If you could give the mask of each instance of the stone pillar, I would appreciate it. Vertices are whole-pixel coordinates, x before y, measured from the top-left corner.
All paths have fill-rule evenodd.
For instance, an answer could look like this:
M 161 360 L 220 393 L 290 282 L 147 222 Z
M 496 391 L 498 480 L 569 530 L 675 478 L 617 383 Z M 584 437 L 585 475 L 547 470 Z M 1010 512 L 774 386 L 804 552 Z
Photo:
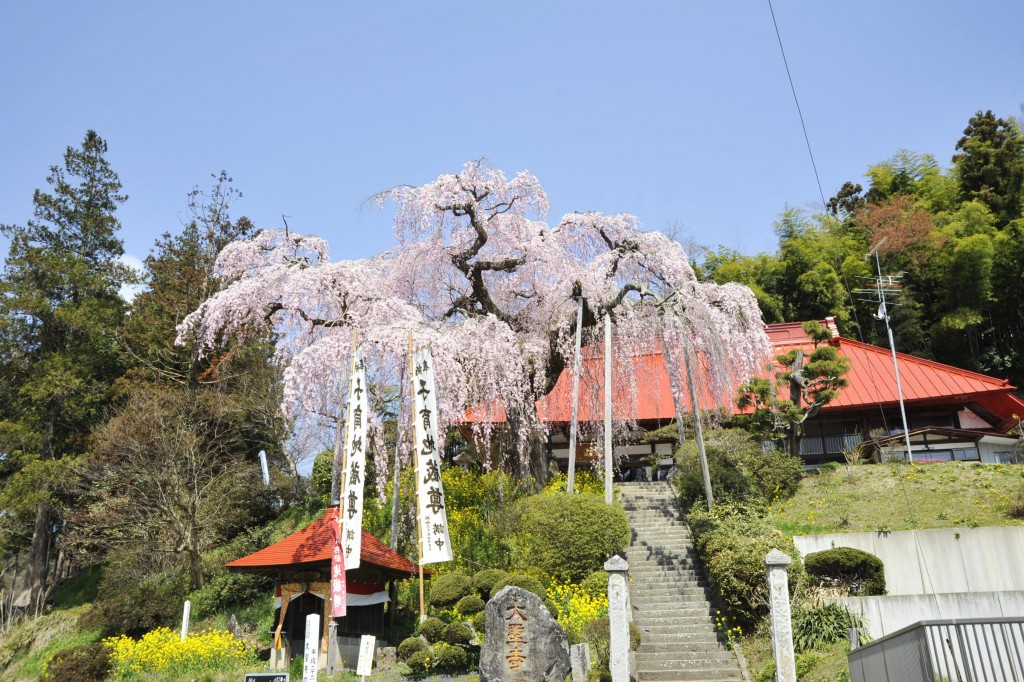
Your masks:
M 605 563 L 604 568 L 609 574 L 608 593 L 608 612 L 610 632 L 610 657 L 609 666 L 613 682 L 629 682 L 629 663 L 628 659 L 629 647 L 628 585 L 626 574 L 629 564 L 621 557 L 617 555 Z
M 328 628 L 328 649 L 327 654 L 326 669 L 329 674 L 332 674 L 343 671 L 344 667 L 338 646 L 337 631 L 337 622 L 333 617 L 329 619 Z
M 588 673 L 591 666 L 590 649 L 587 643 L 572 645 L 570 651 L 570 658 L 573 682 L 587 682 L 588 678 Z
M 770 617 L 773 651 L 776 667 L 776 682 L 797 682 L 792 634 L 791 616 L 788 585 L 788 566 L 792 561 L 789 556 L 777 549 L 773 549 L 765 558 L 770 604 Z

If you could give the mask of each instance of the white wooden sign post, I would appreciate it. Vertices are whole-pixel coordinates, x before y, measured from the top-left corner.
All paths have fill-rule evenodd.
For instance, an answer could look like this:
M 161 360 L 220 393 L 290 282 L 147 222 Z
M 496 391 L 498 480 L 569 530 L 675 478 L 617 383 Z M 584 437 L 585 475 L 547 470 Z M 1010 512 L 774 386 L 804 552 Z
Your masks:
M 189 629 L 190 612 L 191 604 L 190 600 L 185 600 L 183 614 L 180 637 L 181 641 L 185 641 L 187 637 Z
M 320 638 L 319 634 L 320 616 L 316 614 L 309 614 L 306 619 L 305 643 L 304 650 L 303 673 L 303 682 L 316 682 L 318 673 L 319 653 Z
M 362 635 L 360 642 L 360 646 L 356 673 L 362 678 L 371 675 L 375 645 L 375 636 L 371 635 Z

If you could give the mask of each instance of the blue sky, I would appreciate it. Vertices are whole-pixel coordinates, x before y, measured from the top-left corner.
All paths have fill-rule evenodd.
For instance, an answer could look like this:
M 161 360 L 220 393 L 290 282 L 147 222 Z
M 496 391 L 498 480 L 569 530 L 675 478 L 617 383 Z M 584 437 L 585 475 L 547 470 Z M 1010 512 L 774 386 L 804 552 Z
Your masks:
M 161 232 L 178 228 L 193 184 L 207 185 L 210 174 L 226 168 L 245 195 L 233 210 L 263 227 L 279 226 L 283 212 L 293 230 L 320 234 L 331 241 L 333 258 L 362 258 L 390 247 L 389 212 L 359 211 L 363 198 L 395 184 L 422 183 L 482 156 L 510 174 L 525 167 L 539 176 L 553 203 L 552 221 L 571 209 L 635 213 L 648 229 L 676 229 L 706 245 L 722 244 L 750 253 L 775 248 L 772 222 L 785 205 L 821 204 L 766 1 L 752 2 L 186 2 L 171 2 L 4 2 L 0 8 L 0 223 L 23 223 L 30 217 L 32 190 L 44 185 L 48 168 L 91 127 L 109 142 L 109 158 L 131 198 L 120 212 L 127 253 L 143 258 Z M 934 155 L 946 165 L 969 117 L 978 109 L 1019 117 L 1024 99 L 1024 2 L 836 2 L 773 0 L 827 199 L 842 183 L 903 148 Z

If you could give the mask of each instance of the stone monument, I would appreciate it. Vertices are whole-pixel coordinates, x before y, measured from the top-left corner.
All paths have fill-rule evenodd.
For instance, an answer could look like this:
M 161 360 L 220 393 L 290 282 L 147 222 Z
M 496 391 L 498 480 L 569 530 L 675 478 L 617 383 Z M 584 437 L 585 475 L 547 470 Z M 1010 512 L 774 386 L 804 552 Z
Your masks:
M 539 597 L 525 589 L 508 585 L 486 604 L 486 634 L 480 660 L 480 682 L 564 682 L 571 669 L 568 639 L 563 629 L 552 616 Z
M 790 557 L 776 548 L 765 557 L 770 604 L 770 619 L 773 650 L 776 666 L 776 682 L 796 682 L 797 678 L 796 674 L 788 583 L 788 566 L 792 561 Z
M 604 569 L 609 573 L 608 592 L 608 610 L 610 641 L 609 666 L 613 682 L 629 682 L 629 623 L 630 617 L 628 604 L 629 602 L 627 576 L 628 564 L 622 557 L 615 555 L 604 564 Z

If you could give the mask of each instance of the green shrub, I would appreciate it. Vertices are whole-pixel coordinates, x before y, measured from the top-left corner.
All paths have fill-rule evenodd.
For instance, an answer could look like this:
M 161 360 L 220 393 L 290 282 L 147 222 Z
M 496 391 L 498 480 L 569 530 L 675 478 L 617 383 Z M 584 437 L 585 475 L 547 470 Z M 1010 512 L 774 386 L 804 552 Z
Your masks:
M 486 615 L 484 611 L 481 611 L 473 616 L 472 621 L 473 627 L 474 629 L 482 640 L 485 633 L 486 619 Z
M 595 653 L 597 668 L 608 671 L 610 663 L 610 622 L 608 617 L 601 617 L 590 622 L 582 628 L 582 639 L 591 645 Z M 629 627 L 630 651 L 636 651 L 642 643 L 642 634 L 640 628 L 634 622 L 630 620 Z
M 319 453 L 314 460 L 313 466 L 309 477 L 311 492 L 322 505 L 331 504 L 329 499 L 333 482 L 333 470 L 334 454 L 333 450 L 328 449 Z
M 397 648 L 397 657 L 402 661 L 408 661 L 409 657 L 418 652 L 426 650 L 428 646 L 420 636 L 411 636 L 402 641 Z
M 740 429 L 709 430 L 705 436 L 705 449 L 715 502 L 771 503 L 777 499 L 787 499 L 796 494 L 802 475 L 802 460 L 778 449 L 765 454 L 760 443 L 756 442 L 747 431 Z M 674 481 L 683 504 L 687 508 L 697 501 L 705 499 L 704 484 L 695 441 L 688 441 L 677 450 L 675 458 L 678 472 Z
M 443 644 L 435 647 L 432 667 L 438 671 L 447 673 L 461 671 L 466 669 L 469 659 L 466 650 L 458 646 L 445 645 Z
M 446 624 L 438 618 L 434 617 L 429 617 L 419 625 L 420 634 L 427 639 L 429 643 L 434 644 L 442 639 Z
M 273 578 L 242 573 L 223 571 L 210 578 L 204 587 L 191 593 L 188 598 L 192 601 L 192 612 L 196 618 L 205 618 L 227 610 L 232 606 L 250 603 L 257 600 L 268 598 L 274 585 Z
M 504 579 L 508 576 L 507 572 L 500 569 L 490 568 L 492 569 L 485 569 L 474 574 L 473 579 L 473 587 L 479 592 L 480 596 L 486 598 L 491 594 L 494 584 Z
M 182 603 L 186 597 L 191 579 L 185 571 L 178 569 L 154 570 L 152 559 L 125 548 L 112 553 L 99 582 L 96 598 L 88 612 L 83 617 L 83 626 L 90 629 L 100 629 L 106 634 L 127 634 L 133 636 L 140 636 L 151 630 L 176 621 L 180 622 Z
M 865 623 L 863 617 L 840 604 L 821 603 L 799 604 L 794 607 L 792 614 L 792 629 L 794 648 L 797 652 L 823 651 L 836 642 L 849 638 L 849 628 L 864 629 Z
M 481 597 L 476 594 L 471 594 L 460 599 L 455 608 L 458 613 L 468 616 L 471 616 L 485 609 L 485 603 Z
M 587 493 L 569 495 L 560 491 L 532 496 L 520 502 L 521 517 L 516 542 L 524 557 L 529 557 L 530 564 L 558 580 L 578 582 L 594 571 L 601 568 L 609 557 L 621 551 L 629 541 L 629 529 L 627 517 L 620 505 L 605 505 L 603 497 Z
M 543 601 L 546 596 L 546 589 L 541 581 L 531 576 L 520 574 L 512 574 L 506 576 L 503 580 L 496 583 L 492 589 L 491 598 L 494 598 L 501 589 L 510 585 L 522 588 L 537 595 Z
M 406 663 L 414 675 L 422 675 L 428 672 L 431 659 L 429 650 L 424 650 L 413 653 L 406 661 Z
M 873 554 L 855 548 L 838 547 L 806 555 L 804 567 L 808 575 L 819 584 L 833 586 L 842 586 L 849 590 L 851 595 L 860 596 L 882 595 L 886 593 L 884 567 L 881 560 Z
M 705 566 L 709 582 L 719 601 L 736 624 L 748 630 L 767 613 L 769 600 L 764 559 L 773 548 L 777 548 L 795 559 L 799 556 L 792 538 L 775 529 L 757 510 L 740 505 L 716 503 L 714 510 L 709 512 L 700 503 L 691 508 L 688 519 L 698 553 Z M 800 581 L 803 571 L 799 561 L 795 560 L 789 567 L 789 584 L 791 593 Z
M 100 682 L 105 679 L 110 671 L 110 649 L 100 642 L 95 642 L 69 648 L 59 653 L 46 663 L 39 682 Z
M 447 625 L 444 630 L 442 635 L 442 639 L 449 644 L 454 645 L 467 645 L 472 638 L 472 632 L 468 626 L 461 622 L 454 622 Z
M 430 605 L 440 608 L 445 608 L 455 605 L 462 598 L 472 593 L 473 589 L 472 579 L 465 574 L 456 572 L 443 575 L 431 580 L 430 599 Z
M 744 465 L 764 500 L 770 503 L 780 500 L 790 499 L 798 492 L 803 474 L 803 460 L 782 450 L 774 450 L 765 454 L 758 453 L 744 460 Z
M 603 570 L 592 572 L 581 584 L 582 589 L 589 595 L 594 598 L 598 598 L 607 597 L 607 592 L 609 577 L 608 573 Z

